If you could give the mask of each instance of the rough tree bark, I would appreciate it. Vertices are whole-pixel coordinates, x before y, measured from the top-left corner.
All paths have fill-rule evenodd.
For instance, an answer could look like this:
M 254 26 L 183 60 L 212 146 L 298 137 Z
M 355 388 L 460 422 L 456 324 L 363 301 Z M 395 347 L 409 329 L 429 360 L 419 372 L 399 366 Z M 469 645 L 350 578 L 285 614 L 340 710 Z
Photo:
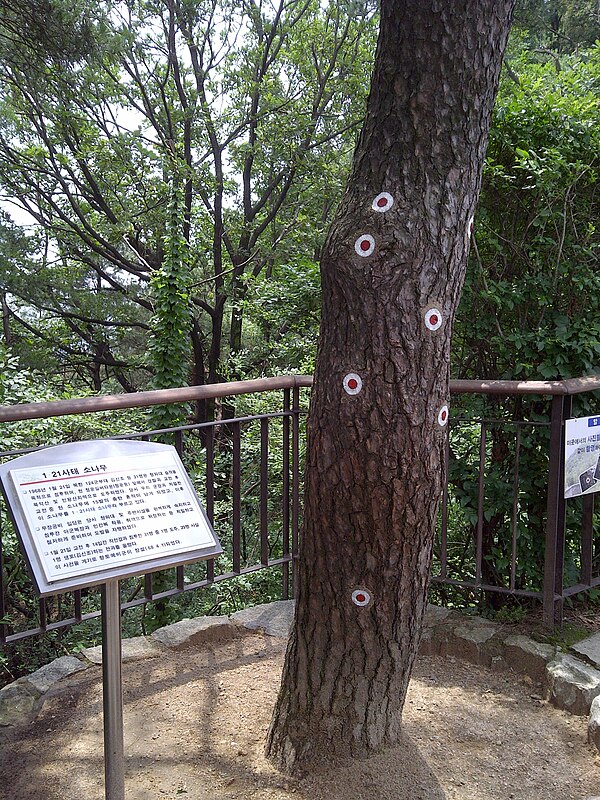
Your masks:
M 444 452 L 448 413 L 449 350 L 453 320 L 461 292 L 494 99 L 514 0 L 382 0 L 380 33 L 365 123 L 355 154 L 352 175 L 322 254 L 323 309 L 320 344 L 309 422 L 304 519 L 296 613 L 279 694 L 265 752 L 282 770 L 291 771 L 321 757 L 360 756 L 398 741 L 402 709 L 421 630 L 437 508 L 444 476 Z

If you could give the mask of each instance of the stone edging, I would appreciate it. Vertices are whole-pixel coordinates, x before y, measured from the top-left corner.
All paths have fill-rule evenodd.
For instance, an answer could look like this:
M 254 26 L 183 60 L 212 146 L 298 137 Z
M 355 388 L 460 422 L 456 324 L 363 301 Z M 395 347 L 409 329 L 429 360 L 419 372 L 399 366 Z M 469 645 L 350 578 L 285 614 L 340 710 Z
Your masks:
M 451 656 L 494 669 L 512 669 L 527 676 L 542 687 L 540 698 L 565 711 L 582 716 L 588 715 L 588 741 L 600 751 L 600 668 L 598 650 L 600 633 L 585 642 L 574 648 L 576 655 L 562 653 L 552 646 L 539 643 L 524 635 L 512 635 L 505 627 L 484 619 L 439 607 L 428 606 L 419 654 Z M 236 612 L 230 616 L 204 617 L 184 620 L 157 630 L 150 636 L 123 640 L 123 661 L 155 658 L 170 650 L 181 650 L 194 647 L 206 642 L 230 639 L 250 631 L 261 631 L 268 635 L 287 638 L 293 615 L 293 601 L 279 601 Z M 65 678 L 102 661 L 102 647 L 84 649 L 79 657 L 64 656 L 0 689 L 0 726 L 14 726 L 30 721 L 41 708 L 45 694 Z

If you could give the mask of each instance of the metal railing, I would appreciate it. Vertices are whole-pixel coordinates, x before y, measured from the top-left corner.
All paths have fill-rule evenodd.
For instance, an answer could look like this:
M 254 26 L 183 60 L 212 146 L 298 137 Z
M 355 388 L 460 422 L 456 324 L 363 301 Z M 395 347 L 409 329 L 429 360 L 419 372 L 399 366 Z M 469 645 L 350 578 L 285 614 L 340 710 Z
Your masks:
M 567 598 L 600 586 L 600 533 L 593 493 L 567 501 L 564 497 L 565 420 L 571 417 L 574 397 L 600 391 L 600 375 L 561 381 L 488 381 L 456 380 L 450 382 L 450 391 L 455 399 L 463 395 L 521 399 L 549 399 L 549 411 L 522 419 L 504 416 L 498 419 L 481 415 L 460 416 L 452 418 L 447 457 L 449 476 L 443 494 L 432 576 L 433 585 L 459 588 L 491 596 L 534 598 L 543 603 L 543 625 L 549 629 L 562 624 L 564 603 Z M 472 497 L 476 505 L 469 531 L 460 544 L 465 547 L 465 539 L 472 550 L 471 557 L 465 559 L 471 574 L 452 576 L 449 555 L 449 536 L 453 524 L 452 503 L 460 489 L 452 474 L 452 463 L 457 464 L 462 456 L 451 451 L 464 428 L 471 429 L 472 447 L 477 453 L 472 460 L 471 479 L 477 485 Z M 486 488 L 496 460 L 492 433 L 499 430 L 504 434 L 501 443 L 509 451 L 496 459 L 504 465 L 504 507 L 486 503 Z M 524 496 L 522 486 L 526 473 L 523 467 L 524 454 L 531 464 L 533 454 L 538 471 L 537 488 L 529 478 L 529 494 Z M 504 519 L 504 533 L 485 536 L 494 514 Z M 522 574 L 519 563 L 527 549 L 529 574 Z M 530 569 L 536 553 L 540 559 L 539 570 Z M 523 440 L 534 438 L 530 453 L 523 446 Z M 504 571 L 495 569 L 495 561 L 501 561 Z M 464 482 L 464 465 L 457 470 Z M 512 437 L 505 435 L 512 428 Z
M 279 596 L 290 597 L 294 556 L 297 552 L 300 514 L 301 452 L 301 418 L 307 411 L 300 406 L 300 388 L 311 385 L 311 379 L 300 376 L 262 379 L 206 386 L 0 407 L 0 423 L 127 409 L 245 395 L 269 393 L 276 410 L 166 429 L 144 431 L 108 437 L 171 441 L 184 462 L 225 551 L 224 557 L 172 570 L 170 585 L 165 587 L 165 573 L 158 579 L 151 574 L 124 583 L 122 609 L 127 610 L 154 601 L 166 601 L 170 598 L 262 570 L 279 571 Z M 44 632 L 64 629 L 99 616 L 99 593 L 84 590 L 36 601 L 34 622 L 31 602 L 11 602 L 11 575 L 25 575 L 25 566 L 10 525 L 4 516 L 0 530 L 0 642 L 10 644 Z M 16 457 L 35 448 L 0 452 L 2 460 Z M 34 597 L 33 583 L 18 587 L 18 595 Z M 15 606 L 21 609 L 19 625 L 9 623 L 6 618 L 15 611 Z M 13 536 L 9 562 L 6 544 L 9 535 Z
M 566 504 L 563 496 L 564 450 L 564 420 L 570 415 L 572 397 L 600 390 L 600 376 L 563 381 L 451 381 L 450 388 L 453 397 L 551 398 L 551 415 L 546 419 L 491 417 L 485 413 L 462 413 L 452 418 L 448 452 L 449 479 L 443 494 L 432 576 L 433 586 L 494 596 L 536 598 L 543 602 L 544 622 L 549 628 L 562 621 L 562 604 L 567 597 L 600 586 L 600 537 L 595 526 L 593 494 L 582 498 L 579 530 L 567 537 Z M 297 553 L 301 513 L 302 457 L 302 418 L 307 409 L 300 404 L 301 389 L 312 386 L 311 376 L 290 376 L 167 390 L 0 407 L 0 422 L 40 419 L 214 399 L 279 392 L 280 399 L 276 410 L 159 431 L 146 431 L 115 438 L 142 438 L 148 440 L 169 434 L 193 477 L 209 516 L 229 557 L 222 562 L 208 561 L 203 567 L 178 567 L 167 589 L 149 574 L 123 598 L 123 609 L 134 608 L 262 570 L 280 570 L 280 597 L 292 595 L 294 559 Z M 98 608 L 89 609 L 89 596 L 76 591 L 72 597 L 37 601 L 36 620 L 24 613 L 19 626 L 5 618 L 16 606 L 10 601 L 12 565 L 7 563 L 6 541 L 11 529 L 4 520 L 0 536 L 0 643 L 13 643 L 44 631 L 62 629 L 98 615 Z M 537 437 L 535 451 L 541 457 L 542 469 L 538 480 L 545 497 L 544 519 L 532 512 L 531 498 L 523 497 L 524 442 L 534 431 Z M 524 545 L 534 532 L 542 561 L 539 585 L 522 571 Z M 494 478 L 494 487 L 505 485 L 505 497 L 486 504 L 486 490 L 499 463 L 503 468 Z M 575 579 L 565 577 L 565 547 L 568 539 L 571 566 L 578 568 Z M 507 451 L 497 457 L 498 430 Z M 25 451 L 13 451 L 0 454 L 6 460 Z M 18 590 L 34 597 L 32 584 Z M 462 555 L 456 558 L 456 547 L 462 548 Z M 489 533 L 491 517 L 496 527 Z M 18 558 L 13 547 L 9 558 Z

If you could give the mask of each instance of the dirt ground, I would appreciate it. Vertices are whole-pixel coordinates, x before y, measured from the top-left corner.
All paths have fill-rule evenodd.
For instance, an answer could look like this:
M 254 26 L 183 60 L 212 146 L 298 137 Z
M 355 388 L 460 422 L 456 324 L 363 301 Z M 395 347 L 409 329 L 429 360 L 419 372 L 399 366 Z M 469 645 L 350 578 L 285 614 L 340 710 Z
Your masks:
M 276 772 L 263 757 L 263 743 L 280 677 L 284 646 L 283 641 L 257 634 L 229 642 L 124 665 L 126 800 L 437 800 L 583 800 L 600 794 L 600 755 L 586 744 L 586 720 L 554 709 L 539 699 L 539 690 L 512 673 L 496 673 L 452 659 L 420 658 L 416 667 L 404 713 L 405 739 L 402 745 L 364 761 L 347 762 L 322 773 L 290 779 Z M 92 668 L 65 681 L 58 690 L 48 695 L 39 717 L 26 728 L 0 731 L 0 800 L 103 800 L 102 690 L 100 668 Z

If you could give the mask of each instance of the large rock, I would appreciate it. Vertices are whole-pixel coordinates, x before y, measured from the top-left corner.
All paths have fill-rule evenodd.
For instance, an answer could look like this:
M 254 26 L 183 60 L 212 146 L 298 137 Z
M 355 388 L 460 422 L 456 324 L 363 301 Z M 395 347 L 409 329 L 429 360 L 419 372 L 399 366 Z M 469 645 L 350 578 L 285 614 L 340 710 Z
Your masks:
M 27 676 L 21 678 L 0 690 L 0 726 L 16 725 L 27 721 L 39 706 L 38 700 L 45 693 L 66 677 L 86 669 L 89 665 L 72 656 L 63 656 L 40 668 Z
M 600 696 L 597 696 L 592 702 L 590 710 L 590 715 L 588 723 L 588 742 L 594 745 L 599 752 L 600 750 Z
M 446 654 L 460 658 L 479 665 L 490 666 L 494 655 L 493 640 L 499 628 L 489 623 L 485 624 L 480 620 L 473 618 L 467 624 L 456 626 L 446 642 L 445 648 Z
M 122 640 L 122 661 L 126 662 L 158 657 L 165 652 L 164 647 L 157 641 L 149 637 L 140 636 Z M 86 648 L 82 651 L 82 655 L 89 661 L 95 664 L 102 664 L 102 645 L 94 647 Z
M 592 667 L 569 655 L 561 655 L 546 667 L 548 698 L 553 705 L 577 715 L 588 715 L 592 702 L 600 693 L 600 672 Z
M 432 604 L 428 604 L 424 618 L 424 626 L 427 627 L 434 626 L 446 622 L 452 614 L 452 610 L 442 607 L 436 606 Z
M 421 633 L 418 652 L 422 656 L 429 656 L 438 655 L 446 641 L 445 637 L 441 636 L 438 628 L 434 627 L 424 627 Z
M 462 617 L 457 613 L 445 608 L 429 604 L 424 615 L 424 622 L 419 647 L 419 654 L 426 656 L 444 654 L 448 652 L 448 641 L 454 635 L 452 628 Z
M 522 635 L 514 635 L 505 638 L 503 655 L 505 662 L 514 669 L 530 676 L 534 681 L 539 682 L 544 680 L 547 664 L 555 658 L 556 648 L 550 645 L 540 643 Z
M 72 656 L 63 656 L 42 667 L 21 680 L 30 684 L 40 693 L 46 692 L 61 680 L 75 673 L 86 669 L 89 665 Z
M 570 647 L 570 649 L 589 663 L 596 668 L 600 669 L 600 632 Z
M 209 641 L 220 641 L 234 637 L 239 634 L 239 629 L 229 621 L 229 617 L 224 616 L 207 616 L 191 619 L 185 619 L 171 625 L 158 629 L 151 634 L 152 639 L 165 646 L 177 650 L 190 648 Z
M 36 706 L 40 693 L 32 686 L 25 682 L 14 682 L 0 689 L 0 727 L 5 726 L 13 726 L 28 721 L 32 714 Z
M 244 609 L 231 615 L 231 619 L 233 623 L 248 630 L 261 630 L 269 635 L 284 638 L 288 637 L 294 614 L 294 600 L 277 601 Z

